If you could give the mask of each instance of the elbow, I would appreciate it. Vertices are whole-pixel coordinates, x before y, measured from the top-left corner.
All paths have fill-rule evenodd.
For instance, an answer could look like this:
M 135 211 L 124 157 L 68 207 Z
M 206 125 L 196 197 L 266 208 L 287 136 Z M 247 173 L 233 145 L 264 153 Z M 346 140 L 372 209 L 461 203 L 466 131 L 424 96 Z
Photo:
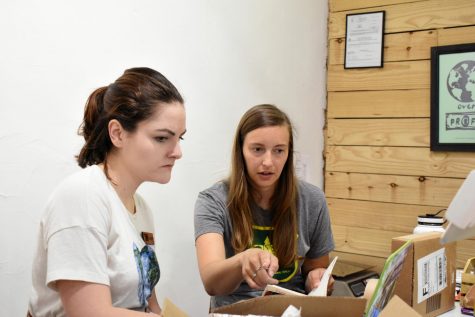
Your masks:
M 203 283 L 205 290 L 209 296 L 219 296 L 228 295 L 232 293 L 237 289 L 239 285 L 235 286 L 237 287 L 227 288 L 222 284 L 218 282 L 219 283 L 213 282 L 207 282 L 203 281 Z
M 209 296 L 214 296 L 223 295 L 218 288 L 215 283 L 212 283 L 203 281 L 203 283 L 205 290 Z
M 217 296 L 218 294 L 214 288 L 210 286 L 205 286 L 205 290 L 209 296 Z

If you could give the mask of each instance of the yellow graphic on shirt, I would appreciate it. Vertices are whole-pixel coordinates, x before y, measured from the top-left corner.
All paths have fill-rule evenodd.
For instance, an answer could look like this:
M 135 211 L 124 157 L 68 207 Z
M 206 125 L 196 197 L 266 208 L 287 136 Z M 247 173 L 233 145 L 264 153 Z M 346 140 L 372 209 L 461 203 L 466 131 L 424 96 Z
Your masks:
M 272 236 L 274 231 L 274 227 L 262 226 L 253 225 L 253 243 L 252 247 L 261 249 L 269 252 L 276 256 L 275 251 L 271 241 L 272 241 Z M 297 273 L 298 267 L 298 262 L 299 261 L 295 260 L 293 265 L 283 268 L 279 267 L 279 271 L 274 274 L 274 278 L 282 282 L 286 282 L 290 280 Z

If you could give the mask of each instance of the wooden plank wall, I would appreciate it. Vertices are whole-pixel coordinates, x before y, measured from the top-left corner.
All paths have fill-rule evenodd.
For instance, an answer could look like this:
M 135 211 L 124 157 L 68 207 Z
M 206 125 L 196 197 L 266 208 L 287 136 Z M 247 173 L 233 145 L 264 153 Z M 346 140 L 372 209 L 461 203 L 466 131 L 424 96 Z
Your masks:
M 374 265 L 379 271 L 390 252 L 391 238 L 410 233 L 417 224 L 417 215 L 436 211 L 447 207 L 459 187 L 470 170 L 475 169 L 475 152 L 431 152 L 429 147 L 430 141 L 430 47 L 475 42 L 475 0 L 329 0 L 327 99 L 327 121 L 325 133 L 325 190 L 328 201 L 336 244 L 334 255 L 338 255 L 343 259 Z M 348 13 L 379 11 L 386 11 L 384 59 L 384 68 L 350 69 L 346 71 L 343 67 L 345 40 L 345 18 Z M 462 268 L 468 257 L 475 256 L 475 239 L 457 242 L 457 266 Z

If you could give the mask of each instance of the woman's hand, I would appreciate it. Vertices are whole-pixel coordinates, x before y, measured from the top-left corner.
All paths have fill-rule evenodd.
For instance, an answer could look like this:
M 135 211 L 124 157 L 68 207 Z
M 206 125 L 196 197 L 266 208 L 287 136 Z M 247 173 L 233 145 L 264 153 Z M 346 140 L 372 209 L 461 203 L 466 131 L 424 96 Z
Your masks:
M 251 288 L 258 289 L 263 289 L 268 284 L 277 284 L 278 280 L 274 279 L 273 276 L 277 271 L 279 267 L 278 262 L 278 258 L 273 255 L 269 252 L 256 248 L 252 248 L 244 251 L 240 254 L 242 274 L 243 278 Z
M 309 272 L 307 276 L 305 285 L 306 289 L 307 292 L 311 292 L 311 291 L 319 286 L 322 278 L 326 269 L 324 268 L 316 268 Z M 331 275 L 330 277 L 327 288 L 327 295 L 330 295 L 333 290 L 334 279 Z

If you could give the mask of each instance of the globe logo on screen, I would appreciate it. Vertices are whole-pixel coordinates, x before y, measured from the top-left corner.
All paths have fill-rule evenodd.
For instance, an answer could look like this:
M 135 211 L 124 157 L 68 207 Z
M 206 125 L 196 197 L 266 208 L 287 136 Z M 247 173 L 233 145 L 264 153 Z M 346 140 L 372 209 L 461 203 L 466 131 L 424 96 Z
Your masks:
M 456 99 L 461 102 L 475 102 L 475 61 L 471 60 L 465 60 L 455 65 L 451 70 L 448 75 L 447 80 L 447 86 L 448 90 L 452 96 Z

